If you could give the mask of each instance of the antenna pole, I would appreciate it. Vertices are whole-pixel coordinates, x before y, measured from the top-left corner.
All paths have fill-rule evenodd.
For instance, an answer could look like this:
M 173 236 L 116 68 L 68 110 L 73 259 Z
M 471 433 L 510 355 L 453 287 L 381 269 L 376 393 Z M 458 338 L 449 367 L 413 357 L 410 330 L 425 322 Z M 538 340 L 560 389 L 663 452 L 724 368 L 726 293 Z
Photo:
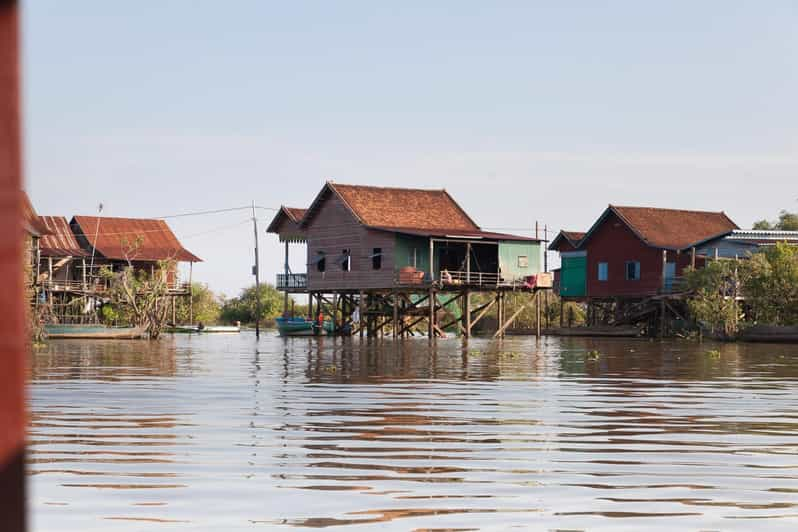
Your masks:
M 260 315 L 260 294 L 259 271 L 258 233 L 257 224 L 257 219 L 255 209 L 255 204 L 253 199 L 252 206 L 252 217 L 254 233 L 254 248 L 255 262 L 252 269 L 255 277 L 256 295 L 255 301 L 256 313 L 255 319 L 256 333 L 256 339 L 259 339 L 260 335 L 260 327 L 259 323 Z

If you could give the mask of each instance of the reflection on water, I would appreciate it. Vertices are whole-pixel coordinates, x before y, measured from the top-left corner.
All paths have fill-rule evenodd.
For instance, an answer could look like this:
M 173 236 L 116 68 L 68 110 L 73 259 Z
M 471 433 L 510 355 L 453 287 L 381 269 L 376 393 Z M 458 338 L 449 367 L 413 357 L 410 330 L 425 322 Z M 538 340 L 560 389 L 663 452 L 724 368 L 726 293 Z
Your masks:
M 262 337 L 243 335 L 176 336 L 156 343 L 55 341 L 32 356 L 29 467 L 34 530 L 129 530 L 154 529 L 217 530 L 373 526 L 401 530 L 533 528 L 580 530 L 767 529 L 796 530 L 798 520 L 798 346 L 713 345 L 624 339 L 512 338 L 502 341 L 472 340 L 467 347 L 456 340 L 441 341 L 433 348 L 424 340 L 370 343 L 353 340 Z

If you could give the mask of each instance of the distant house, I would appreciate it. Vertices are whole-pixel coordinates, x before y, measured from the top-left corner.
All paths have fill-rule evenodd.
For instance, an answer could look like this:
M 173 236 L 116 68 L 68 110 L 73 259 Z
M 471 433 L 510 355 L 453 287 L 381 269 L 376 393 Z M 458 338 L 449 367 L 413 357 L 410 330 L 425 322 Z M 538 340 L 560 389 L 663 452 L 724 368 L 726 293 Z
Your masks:
M 462 286 L 482 286 L 518 283 L 541 271 L 541 247 L 538 239 L 521 236 L 483 231 L 445 190 L 429 190 L 350 185 L 327 182 L 307 210 L 282 207 L 267 230 L 279 235 L 282 240 L 307 241 L 307 274 L 291 274 L 288 278 L 278 277 L 278 288 L 301 287 L 312 292 L 325 292 L 388 289 L 404 285 L 455 284 Z
M 723 237 L 738 229 L 737 225 L 722 212 L 711 212 L 610 205 L 586 233 L 562 233 L 550 244 L 550 249 L 560 252 L 562 265 L 559 273 L 560 293 L 563 297 L 577 299 L 592 298 L 641 297 L 673 292 L 678 288 L 676 281 L 688 266 L 702 267 L 705 258 L 698 253 L 696 247 L 712 239 Z
M 696 246 L 698 254 L 710 258 L 725 258 L 729 259 L 742 258 L 747 258 L 750 254 L 780 242 L 785 242 L 792 245 L 798 245 L 798 231 L 764 230 L 735 230 L 730 233 L 721 237 L 713 238 Z
M 77 284 L 82 286 L 86 283 L 87 258 L 91 254 L 79 245 L 66 218 L 57 216 L 39 216 L 39 221 L 50 233 L 40 239 L 38 269 L 38 284 L 43 285 L 66 288 L 71 285 Z
M 38 260 L 39 252 L 40 240 L 49 233 L 47 227 L 42 224 L 26 193 L 22 192 L 23 217 L 22 221 L 24 250 L 23 248 L 24 263 L 26 270 L 26 274 L 25 285 L 27 294 L 32 300 L 34 293 L 34 287 L 36 280 L 36 264 Z
M 89 268 L 93 266 L 95 271 L 86 272 L 88 277 L 96 277 L 98 268 L 105 266 L 115 271 L 130 265 L 137 270 L 152 272 L 157 268 L 159 261 L 171 260 L 190 263 L 201 262 L 201 259 L 183 247 L 165 221 L 156 219 L 126 218 L 86 216 L 74 216 L 69 225 L 77 243 L 88 255 Z M 168 281 L 170 288 L 177 289 L 179 280 L 176 267 L 168 272 Z

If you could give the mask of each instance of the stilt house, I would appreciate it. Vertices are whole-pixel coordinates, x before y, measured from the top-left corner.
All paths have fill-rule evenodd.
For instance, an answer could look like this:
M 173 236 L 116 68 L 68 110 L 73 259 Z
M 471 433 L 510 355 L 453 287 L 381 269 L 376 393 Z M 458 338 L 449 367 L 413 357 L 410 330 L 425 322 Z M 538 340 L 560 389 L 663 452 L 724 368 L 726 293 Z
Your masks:
M 311 291 L 351 291 L 392 288 L 405 285 L 420 286 L 433 284 L 487 286 L 524 284 L 526 278 L 541 272 L 541 241 L 530 237 L 483 231 L 445 190 L 426 190 L 337 184 L 328 181 L 307 210 L 282 207 L 267 230 L 279 234 L 281 241 L 307 241 L 307 273 L 283 273 L 277 280 L 279 289 L 301 288 Z
M 286 292 L 309 293 L 309 314 L 314 317 L 314 298 L 317 310 L 326 305 L 336 333 L 348 330 L 355 308 L 363 319 L 357 328 L 361 333 L 378 334 L 390 322 L 394 336 L 413 334 L 413 329 L 420 321 L 427 320 L 427 336 L 443 335 L 448 327 L 454 327 L 468 337 L 473 327 L 495 303 L 501 326 L 495 335 L 502 335 L 520 311 L 505 321 L 504 295 L 508 291 L 534 292 L 539 310 L 538 290 L 551 288 L 550 275 L 541 273 L 541 241 L 534 238 L 482 230 L 445 190 L 429 190 L 352 185 L 327 182 L 307 209 L 281 208 L 267 229 L 287 244 L 284 272 L 277 277 L 277 288 Z M 290 272 L 287 242 L 307 242 L 307 272 Z M 473 292 L 493 293 L 488 302 L 473 310 L 470 297 Z M 344 323 L 338 328 L 336 321 L 339 315 Z
M 680 279 L 687 266 L 701 267 L 706 259 L 697 251 L 698 247 L 709 240 L 726 236 L 739 228 L 725 213 L 640 207 L 627 207 L 610 205 L 586 234 L 563 232 L 553 240 L 548 249 L 560 252 L 559 292 L 562 297 L 573 299 L 631 297 L 642 297 L 676 292 L 681 288 Z

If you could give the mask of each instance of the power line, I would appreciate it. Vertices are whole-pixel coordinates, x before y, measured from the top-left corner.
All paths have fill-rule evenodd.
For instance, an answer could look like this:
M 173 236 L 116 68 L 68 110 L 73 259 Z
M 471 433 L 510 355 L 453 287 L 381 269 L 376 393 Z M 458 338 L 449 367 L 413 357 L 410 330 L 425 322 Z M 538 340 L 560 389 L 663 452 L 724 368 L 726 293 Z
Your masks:
M 242 210 L 249 210 L 254 207 L 250 205 L 248 206 L 227 208 L 201 211 L 192 211 L 178 214 L 156 217 L 156 219 L 166 219 L 213 214 L 237 211 Z M 280 208 L 265 207 L 256 205 L 255 208 L 258 209 L 274 211 L 278 211 Z

